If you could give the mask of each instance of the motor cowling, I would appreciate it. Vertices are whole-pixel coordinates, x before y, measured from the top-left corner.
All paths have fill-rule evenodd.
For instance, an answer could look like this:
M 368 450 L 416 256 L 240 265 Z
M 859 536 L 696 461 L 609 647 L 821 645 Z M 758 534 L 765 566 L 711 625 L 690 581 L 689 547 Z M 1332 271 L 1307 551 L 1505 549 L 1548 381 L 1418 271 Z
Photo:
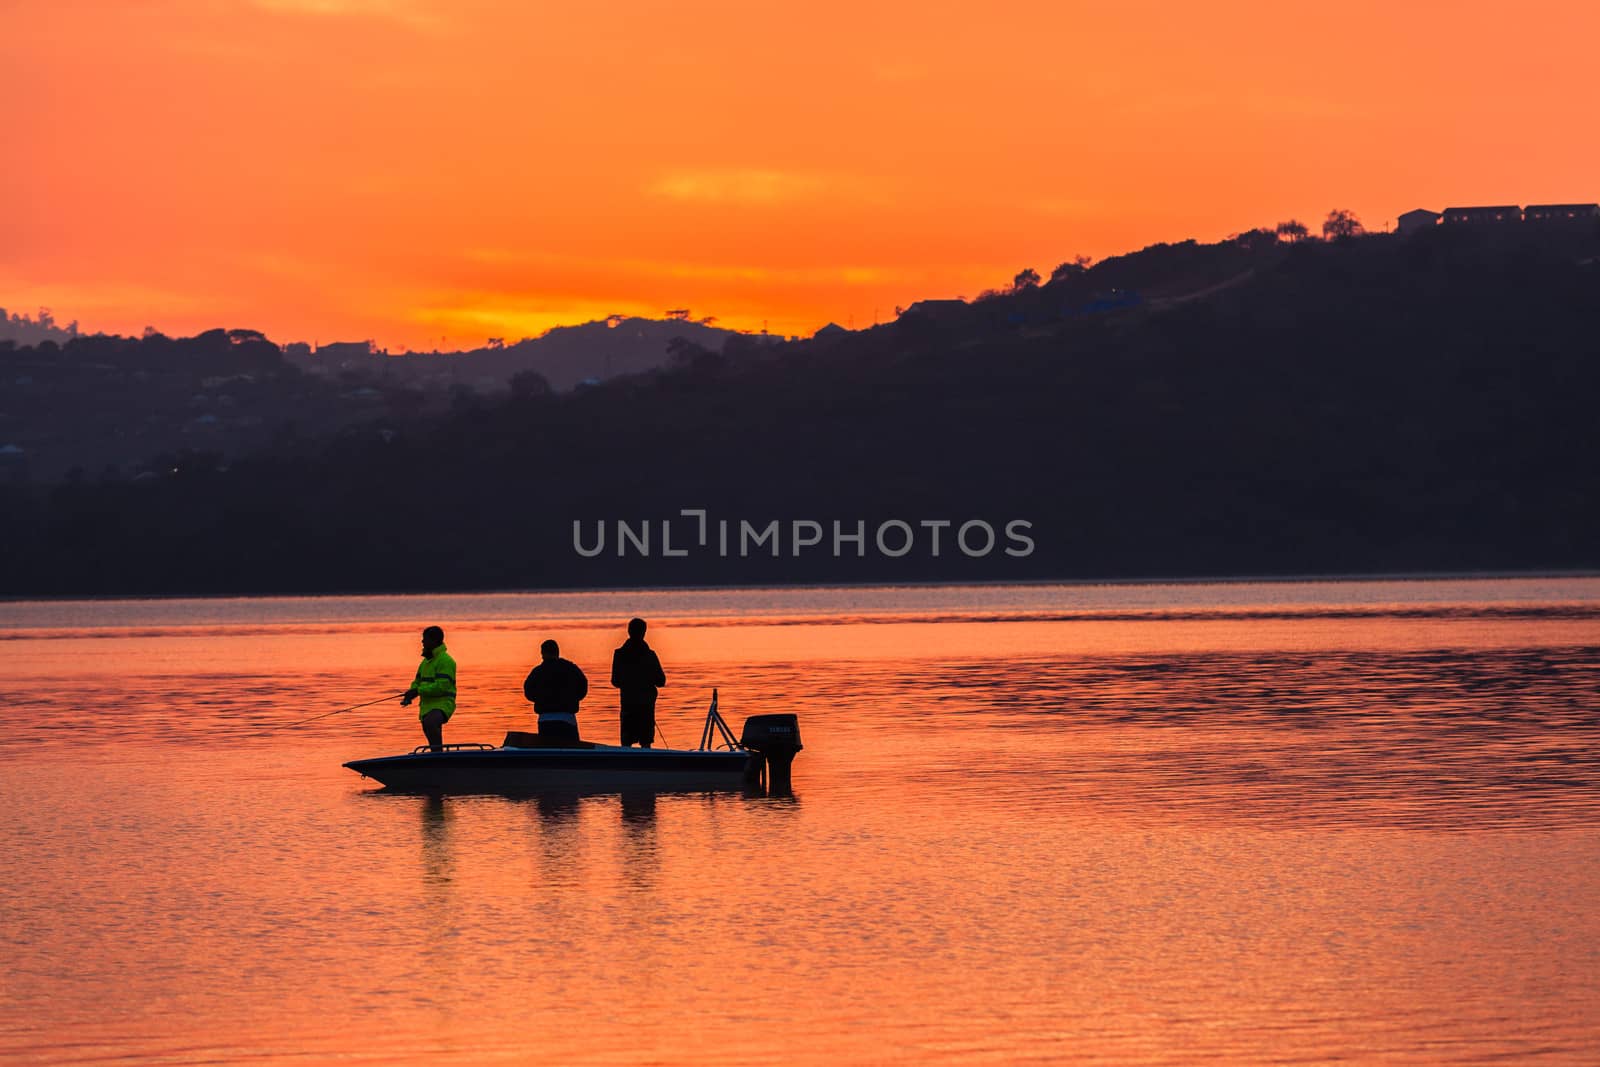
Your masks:
M 767 714 L 748 717 L 744 722 L 740 740 L 742 746 L 760 755 L 766 766 L 768 787 L 770 792 L 788 792 L 791 788 L 791 764 L 802 747 L 797 715 L 791 714 Z

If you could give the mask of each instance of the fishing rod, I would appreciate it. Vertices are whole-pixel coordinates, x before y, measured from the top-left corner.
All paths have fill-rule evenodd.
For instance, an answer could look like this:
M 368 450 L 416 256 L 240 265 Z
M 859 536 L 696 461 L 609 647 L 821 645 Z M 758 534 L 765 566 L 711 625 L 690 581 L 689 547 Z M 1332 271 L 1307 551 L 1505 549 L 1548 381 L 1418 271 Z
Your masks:
M 338 714 L 360 709 L 403 696 L 406 691 L 402 691 L 388 694 L 366 702 L 323 713 L 295 722 L 272 728 L 265 732 L 291 728 Z

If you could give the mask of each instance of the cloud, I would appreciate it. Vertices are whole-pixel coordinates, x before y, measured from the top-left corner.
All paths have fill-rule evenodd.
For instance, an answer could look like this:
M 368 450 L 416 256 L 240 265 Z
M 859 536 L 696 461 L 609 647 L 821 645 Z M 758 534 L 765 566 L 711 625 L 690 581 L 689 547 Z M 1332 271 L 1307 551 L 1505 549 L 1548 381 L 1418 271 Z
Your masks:
M 919 281 L 923 272 L 878 265 L 843 264 L 808 267 L 778 267 L 758 264 L 706 263 L 636 258 L 608 258 L 560 255 L 545 252 L 495 247 L 473 247 L 461 253 L 466 261 L 514 272 L 531 268 L 569 274 L 580 272 L 614 279 L 629 278 L 684 280 L 792 286 L 866 286 Z
M 818 196 L 838 184 L 817 175 L 757 169 L 670 172 L 661 177 L 647 190 L 653 195 L 681 201 L 762 205 L 786 203 Z
M 78 320 L 84 333 L 97 331 L 135 333 L 148 324 L 165 325 L 173 318 L 207 315 L 219 320 L 235 313 L 224 301 L 196 292 L 126 280 L 106 278 L 85 278 L 41 285 L 24 282 L 21 278 L 0 273 L 0 304 L 10 311 L 32 314 L 39 308 L 51 308 L 59 322 Z
M 601 320 L 613 314 L 661 317 L 661 308 L 629 301 L 599 301 L 578 297 L 531 294 L 441 294 L 438 299 L 412 307 L 404 316 L 409 323 L 427 328 L 431 333 L 424 344 L 437 340 L 447 348 L 452 344 L 476 345 L 491 336 L 501 336 L 509 341 L 540 336 L 553 328 Z
M 254 7 L 277 14 L 328 17 L 355 17 L 376 18 L 398 22 L 417 28 L 424 28 L 436 25 L 441 21 L 439 13 L 423 0 L 249 0 Z
M 644 261 L 625 261 L 623 265 L 642 274 L 679 279 L 702 281 L 745 282 L 790 286 L 869 286 L 905 280 L 905 272 L 881 267 L 845 265 L 810 268 L 775 268 L 742 265 L 667 263 Z
M 807 333 L 831 316 L 845 322 L 848 311 L 830 315 L 787 311 L 795 293 L 817 293 L 823 302 L 848 309 L 852 300 L 862 300 L 861 317 L 874 302 L 888 309 L 894 299 L 870 291 L 895 284 L 917 289 L 923 280 L 919 273 L 881 266 L 847 264 L 797 267 L 563 256 L 532 250 L 481 247 L 464 250 L 463 260 L 492 267 L 496 276 L 446 289 L 413 292 L 405 299 L 407 323 L 429 331 L 424 347 L 476 344 L 489 335 L 512 339 L 537 336 L 554 327 L 602 319 L 613 313 L 660 319 L 666 308 L 691 304 L 698 314 L 715 313 L 724 328 L 758 330 L 768 325 L 780 334 Z M 597 296 L 606 291 L 632 293 L 628 299 Z M 851 298 L 850 292 L 870 294 Z M 773 299 L 780 293 L 791 299 Z
M 1058 198 L 1037 199 L 1029 202 L 1033 210 L 1040 214 L 1054 217 L 1073 218 L 1095 218 L 1103 216 L 1111 206 L 1107 201 L 1083 198 Z

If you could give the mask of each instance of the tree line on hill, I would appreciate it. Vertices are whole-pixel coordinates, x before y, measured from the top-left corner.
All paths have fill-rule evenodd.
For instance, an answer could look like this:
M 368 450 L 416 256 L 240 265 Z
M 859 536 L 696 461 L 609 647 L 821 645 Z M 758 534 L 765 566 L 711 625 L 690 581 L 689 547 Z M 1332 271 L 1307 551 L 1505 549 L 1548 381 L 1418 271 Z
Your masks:
M 154 479 L 8 487 L 0 590 L 10 595 L 544 588 L 679 584 L 1106 578 L 1592 568 L 1600 563 L 1600 433 L 1592 413 L 1600 381 L 1600 233 L 1490 234 L 1441 232 L 1314 241 L 1250 238 L 1154 246 L 968 304 L 944 302 L 878 327 L 776 346 L 733 337 L 718 348 L 680 340 L 666 366 L 567 394 L 532 389 L 481 397 L 217 464 L 192 453 Z M 968 555 L 948 538 L 974 520 L 1002 533 L 995 551 Z M 782 551 L 739 552 L 741 522 L 761 531 L 778 522 Z M 874 534 L 899 522 L 921 539 L 903 556 L 883 551 Z M 1003 530 L 1023 520 L 1032 550 L 1008 555 Z M 945 523 L 945 551 L 931 555 L 926 524 Z M 718 522 L 736 531 L 733 551 L 718 552 Z M 660 532 L 667 521 L 682 555 L 664 554 Z M 611 534 L 604 552 L 585 554 L 599 529 Z M 835 522 L 846 535 L 842 555 L 831 551 Z M 653 539 L 647 555 L 636 539 L 649 522 Z

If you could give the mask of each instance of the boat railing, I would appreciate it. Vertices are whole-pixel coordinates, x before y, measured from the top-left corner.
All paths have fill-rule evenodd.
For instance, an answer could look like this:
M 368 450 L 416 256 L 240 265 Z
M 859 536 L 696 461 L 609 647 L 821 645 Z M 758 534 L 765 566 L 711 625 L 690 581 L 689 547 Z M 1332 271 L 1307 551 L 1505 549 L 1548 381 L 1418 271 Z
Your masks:
M 710 706 L 708 710 L 698 750 L 704 751 L 711 750 L 715 732 L 720 735 L 724 748 L 730 750 L 740 750 L 745 748 L 735 737 L 718 710 L 718 691 L 714 687 Z
M 445 744 L 436 749 L 426 744 L 418 746 L 412 750 L 412 755 L 438 751 L 493 751 L 495 746 L 482 743 L 459 743 L 457 744 Z

